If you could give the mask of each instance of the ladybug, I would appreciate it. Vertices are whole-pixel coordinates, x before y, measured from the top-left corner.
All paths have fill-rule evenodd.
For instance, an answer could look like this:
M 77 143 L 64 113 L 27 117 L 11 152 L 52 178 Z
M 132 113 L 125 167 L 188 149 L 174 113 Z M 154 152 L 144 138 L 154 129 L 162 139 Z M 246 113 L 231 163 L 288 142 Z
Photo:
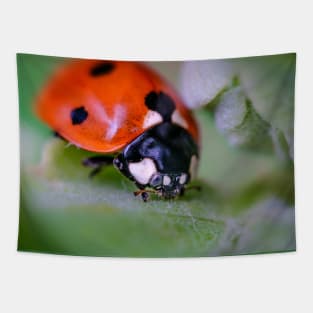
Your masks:
M 154 193 L 163 198 L 170 199 L 183 194 L 187 185 L 194 176 L 196 171 L 199 155 L 199 134 L 197 124 L 191 113 L 173 88 L 158 74 L 144 64 L 138 62 L 120 61 L 78 60 L 74 59 L 60 67 L 52 76 L 39 95 L 36 104 L 36 112 L 40 119 L 50 126 L 61 138 L 81 148 L 99 154 L 83 160 L 82 164 L 91 168 L 91 176 L 97 174 L 104 165 L 113 164 L 122 174 L 135 183 L 139 190 L 133 194 L 141 196 L 145 202 L 149 197 L 149 193 Z

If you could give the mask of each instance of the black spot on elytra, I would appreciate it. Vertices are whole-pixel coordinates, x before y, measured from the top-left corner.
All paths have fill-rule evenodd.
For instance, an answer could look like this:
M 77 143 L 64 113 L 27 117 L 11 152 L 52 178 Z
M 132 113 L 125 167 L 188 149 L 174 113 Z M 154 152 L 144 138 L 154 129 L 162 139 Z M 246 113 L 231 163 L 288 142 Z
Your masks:
M 114 69 L 115 67 L 114 63 L 105 61 L 107 62 L 102 62 L 98 64 L 90 69 L 90 75 L 94 77 L 96 77 L 107 74 L 111 73 Z
M 83 106 L 76 108 L 71 111 L 71 117 L 72 123 L 73 125 L 77 125 L 83 123 L 86 119 L 88 117 L 88 113 Z
M 162 92 L 162 91 L 158 93 L 154 91 L 152 91 L 146 95 L 145 100 L 145 104 L 149 109 L 157 112 L 161 114 L 163 118 L 164 121 L 170 121 L 171 116 L 175 109 L 175 104 L 172 98 L 168 95 Z

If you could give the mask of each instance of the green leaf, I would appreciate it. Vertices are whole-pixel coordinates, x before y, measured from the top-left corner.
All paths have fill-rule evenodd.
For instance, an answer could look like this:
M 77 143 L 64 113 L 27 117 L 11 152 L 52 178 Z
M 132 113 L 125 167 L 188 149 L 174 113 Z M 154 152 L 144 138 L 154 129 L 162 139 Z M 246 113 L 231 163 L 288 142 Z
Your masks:
M 130 256 L 147 257 L 201 256 L 222 254 L 249 253 L 249 250 L 242 250 L 241 246 L 241 227 L 249 229 L 250 220 L 245 215 L 251 213 L 250 206 L 263 201 L 277 201 L 273 196 L 273 190 L 267 191 L 261 188 L 255 190 L 253 198 L 244 203 L 236 201 L 232 194 L 227 196 L 208 184 L 202 179 L 194 183 L 202 186 L 202 192 L 190 191 L 184 197 L 170 201 L 153 198 L 145 204 L 140 198 L 135 198 L 132 193 L 135 189 L 134 185 L 116 171 L 112 166 L 108 166 L 97 176 L 92 179 L 88 178 L 89 170 L 81 166 L 81 160 L 90 155 L 90 153 L 69 145 L 59 139 L 53 137 L 44 145 L 41 164 L 23 167 L 21 186 L 21 215 L 19 239 L 19 249 L 23 250 L 80 255 Z M 293 250 L 293 244 L 287 243 L 283 237 L 273 248 L 270 244 L 272 239 L 262 241 L 262 248 L 267 242 L 271 250 Z M 276 227 L 287 234 L 292 226 L 291 224 L 281 226 L 278 219 L 270 227 Z M 262 229 L 265 221 L 261 220 L 257 223 L 261 233 L 254 240 L 264 236 Z M 243 190 L 239 199 L 247 199 L 247 194 L 251 196 L 251 190 Z M 235 243 L 225 247 L 225 236 L 230 236 Z M 250 253 L 262 252 L 257 246 L 251 247 Z M 247 230 L 243 233 L 248 236 Z M 277 236 L 275 230 L 273 236 Z
M 32 97 L 23 98 L 30 81 L 23 78 L 20 97 L 24 99 L 21 104 L 31 117 L 27 118 L 23 115 L 20 135 L 21 141 L 21 193 L 18 250 L 80 255 L 152 257 L 209 256 L 295 250 L 292 166 L 282 166 L 274 156 L 247 152 L 231 147 L 225 137 L 216 129 L 213 117 L 200 110 L 196 115 L 201 131 L 201 155 L 198 180 L 192 183 L 202 187 L 201 193 L 191 189 L 183 197 L 173 200 L 164 200 L 154 197 L 146 203 L 132 194 L 136 187 L 111 166 L 104 168 L 102 172 L 92 179 L 88 178 L 89 170 L 81 165 L 82 159 L 95 154 L 87 152 L 42 132 L 39 121 L 33 122 L 37 117 L 31 115 Z M 44 76 L 38 75 L 36 85 L 40 86 Z M 30 67 L 29 56 L 21 62 Z
M 186 81 L 189 81 L 189 88 L 183 93 L 188 103 L 195 103 L 196 107 L 206 105 L 205 109 L 213 111 L 217 127 L 231 145 L 241 148 L 249 149 L 254 152 L 271 153 L 275 152 L 277 157 L 288 162 L 293 158 L 293 120 L 295 65 L 295 54 L 236 59 L 224 61 L 199 61 L 187 62 L 183 67 L 182 86 L 186 86 Z M 232 70 L 225 71 L 225 67 Z
M 219 104 L 215 110 L 215 119 L 217 127 L 224 135 L 226 135 L 231 145 L 257 150 L 255 149 L 261 149 L 269 152 L 272 148 L 272 142 L 269 134 L 270 130 L 270 125 L 260 117 L 260 115 L 256 112 L 251 103 L 246 97 L 244 93 L 240 87 L 236 87 L 225 92 L 221 98 Z

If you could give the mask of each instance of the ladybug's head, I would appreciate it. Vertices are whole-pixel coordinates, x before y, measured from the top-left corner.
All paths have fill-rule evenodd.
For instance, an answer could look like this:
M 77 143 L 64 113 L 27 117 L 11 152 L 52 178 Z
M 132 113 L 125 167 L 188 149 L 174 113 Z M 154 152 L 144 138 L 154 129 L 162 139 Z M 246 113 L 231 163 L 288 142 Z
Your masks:
M 135 182 L 137 186 L 141 189 L 149 188 L 154 190 L 160 196 L 167 199 L 175 198 L 176 196 L 181 195 L 184 191 L 185 185 L 189 182 L 190 178 L 190 174 L 186 172 L 178 172 L 174 173 L 170 172 L 163 173 L 159 171 L 156 164 L 154 160 L 150 158 L 144 158 L 137 162 L 132 162 L 125 159 L 121 153 L 117 158 L 114 159 L 114 165 L 127 177 Z
M 151 178 L 149 182 L 149 186 L 157 191 L 158 194 L 167 199 L 174 198 L 179 195 L 181 195 L 184 191 L 184 187 L 188 182 L 190 178 L 190 175 L 186 173 L 167 174 L 163 174 L 158 172 L 156 172 Z
M 165 122 L 154 127 L 148 130 L 126 146 L 123 152 L 114 159 L 114 165 L 120 170 L 122 174 L 134 181 L 141 190 L 148 188 L 152 189 L 163 198 L 173 198 L 183 193 L 185 185 L 189 182 L 195 171 L 198 157 L 198 147 L 190 134 L 183 128 L 177 125 L 167 122 Z

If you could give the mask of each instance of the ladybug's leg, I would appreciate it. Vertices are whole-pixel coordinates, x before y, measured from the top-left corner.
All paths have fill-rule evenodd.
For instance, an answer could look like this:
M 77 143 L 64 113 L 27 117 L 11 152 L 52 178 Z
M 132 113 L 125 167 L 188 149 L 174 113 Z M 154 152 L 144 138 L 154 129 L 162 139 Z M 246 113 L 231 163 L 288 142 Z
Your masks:
M 87 167 L 89 167 L 93 169 L 90 173 L 89 176 L 91 178 L 93 177 L 100 172 L 103 166 L 112 165 L 114 157 L 112 156 L 107 156 L 104 155 L 100 156 L 95 156 L 87 158 L 82 161 L 82 164 Z
M 135 197 L 136 196 L 141 195 L 143 201 L 146 202 L 147 202 L 147 201 L 149 197 L 148 193 L 144 190 L 138 190 L 134 192 Z
M 147 192 L 145 190 L 145 186 L 140 184 L 141 183 L 135 182 L 136 186 L 140 189 L 138 190 L 133 192 L 134 196 L 137 197 L 138 195 L 142 195 L 141 196 L 144 202 L 146 202 L 148 200 L 149 196 Z
M 58 132 L 54 131 L 53 132 L 53 136 L 57 138 L 59 138 L 65 141 L 65 140 Z
M 134 194 L 136 196 L 141 195 L 142 200 L 145 202 L 147 202 L 149 198 L 149 194 L 154 193 L 152 194 L 156 194 L 156 191 L 152 190 L 147 190 L 143 189 L 146 188 L 140 185 L 141 184 L 136 184 L 139 188 L 139 190 L 135 191 Z
M 147 191 L 143 190 L 138 190 L 134 192 L 135 197 L 136 196 L 141 195 L 142 200 L 145 202 L 147 202 L 149 198 L 149 193 Z M 150 190 L 149 192 L 151 192 Z

